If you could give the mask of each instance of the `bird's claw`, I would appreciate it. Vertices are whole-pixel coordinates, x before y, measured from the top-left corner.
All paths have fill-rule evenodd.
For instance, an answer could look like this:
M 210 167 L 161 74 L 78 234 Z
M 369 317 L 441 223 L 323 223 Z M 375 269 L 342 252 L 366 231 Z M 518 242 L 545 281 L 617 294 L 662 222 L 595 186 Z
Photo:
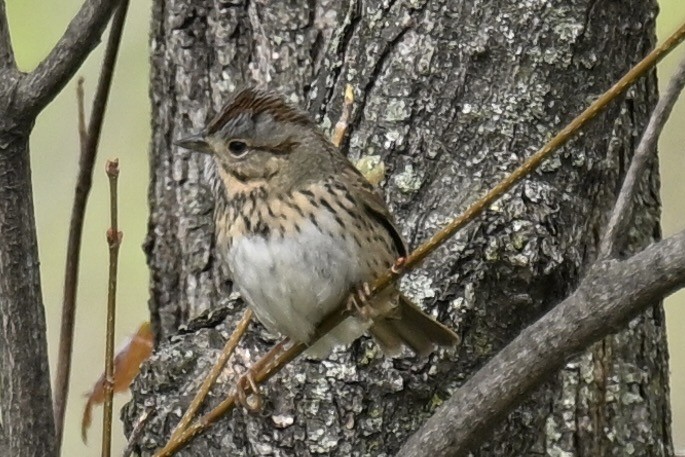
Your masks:
M 251 368 L 249 369 L 246 374 L 241 377 L 236 385 L 237 396 L 240 404 L 250 413 L 254 414 L 260 412 L 263 407 L 263 399 L 259 387 L 254 379 L 254 374 Z M 245 389 L 249 385 L 252 393 L 248 396 Z
M 371 304 L 369 299 L 371 295 L 371 290 L 369 284 L 365 282 L 361 286 L 356 288 L 350 297 L 347 305 L 348 311 L 353 312 L 359 316 L 362 319 L 366 321 L 371 320 L 379 314 Z

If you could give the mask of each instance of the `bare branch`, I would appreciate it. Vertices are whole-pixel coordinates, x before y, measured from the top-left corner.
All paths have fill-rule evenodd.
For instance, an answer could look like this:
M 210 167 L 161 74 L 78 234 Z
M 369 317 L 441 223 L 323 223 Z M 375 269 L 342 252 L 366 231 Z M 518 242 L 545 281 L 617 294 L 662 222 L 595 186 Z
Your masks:
M 84 4 L 68 26 L 64 34 L 49 54 L 37 67 L 22 80 L 18 92 L 19 105 L 25 110 L 35 115 L 51 101 L 61 90 L 76 72 L 82 63 L 99 42 L 102 34 L 115 8 L 121 0 L 86 0 Z
M 216 381 L 245 333 L 253 315 L 252 309 L 247 308 L 231 336 L 227 341 L 220 356 L 212 368 L 184 414 L 173 432 L 170 440 L 177 439 L 180 434 L 187 429 L 198 410 L 202 405 L 210 390 Z
M 685 231 L 650 246 L 643 251 L 624 261 L 604 260 L 594 266 L 574 293 L 536 322 L 527 328 L 462 386 L 407 442 L 397 455 L 407 457 L 467 455 L 469 450 L 486 440 L 493 428 L 536 387 L 562 366 L 566 360 L 601 338 L 623 329 L 626 323 L 651 305 L 685 285 Z
M 594 342 L 622 328 L 625 323 L 651 304 L 685 285 L 685 231 L 668 239 L 653 245 L 623 262 L 606 259 L 615 254 L 618 238 L 632 220 L 632 199 L 645 168 L 653 156 L 659 136 L 685 83 L 685 60 L 683 60 L 655 109 L 635 153 L 600 247 L 602 261 L 594 265 L 575 292 L 541 319 L 525 330 L 453 395 L 424 426 L 409 439 L 398 455 L 405 457 L 463 455 L 487 438 L 487 433 L 536 387 L 568 359 Z
M 645 169 L 651 160 L 656 154 L 657 143 L 661 132 L 670 115 L 674 105 L 685 86 L 685 59 L 683 59 L 669 82 L 667 89 L 660 99 L 653 112 L 632 160 L 621 189 L 600 246 L 600 256 L 607 258 L 616 257 L 617 251 L 621 249 L 619 242 L 620 235 L 625 232 L 632 219 L 633 207 L 633 201 L 638 184 L 643 175 Z
M 65 279 L 63 293 L 62 313 L 57 364 L 54 388 L 53 411 L 55 420 L 56 440 L 56 449 L 61 449 L 71 366 L 71 359 L 73 344 L 73 333 L 75 317 L 77 288 L 78 284 L 79 257 L 80 253 L 82 228 L 85 215 L 85 204 L 88 192 L 84 194 L 79 190 L 85 187 L 82 182 L 83 167 L 80 167 L 70 224 L 65 271 Z M 83 78 L 79 78 L 77 85 L 77 102 L 81 156 L 80 163 L 83 163 L 87 135 L 84 125 L 84 109 Z
M 118 191 L 117 185 L 119 173 L 119 163 L 117 158 L 106 163 L 106 173 L 109 179 L 110 195 L 110 227 L 107 231 L 106 237 L 109 249 L 109 263 L 106 338 L 105 361 L 103 422 L 102 441 L 102 456 L 107 457 L 111 456 L 111 443 L 114 375 L 114 339 L 116 307 L 116 298 L 119 249 L 122 241 L 122 233 L 118 228 Z
M 90 121 L 88 127 L 88 149 L 96 150 L 99 142 L 105 111 L 109 96 L 113 74 L 120 44 L 129 4 L 129 0 L 119 0 L 120 4 L 114 16 L 101 71 L 95 96 L 93 102 Z
M 65 271 L 62 312 L 57 369 L 55 380 L 54 416 L 56 429 L 57 449 L 61 449 L 64 419 L 68 394 L 76 303 L 80 251 L 86 205 L 92 182 L 93 171 L 102 126 L 113 74 L 128 6 L 130 0 L 123 0 L 117 9 L 109 35 L 87 131 L 85 125 L 82 79 L 77 86 L 77 95 L 79 111 L 79 127 L 80 147 L 79 168 L 70 222 Z
M 11 69 L 12 71 L 16 71 L 16 64 L 13 51 L 7 18 L 5 4 L 4 0 L 0 0 L 0 69 Z
M 340 118 L 336 124 L 330 141 L 337 147 L 341 146 L 344 137 L 348 129 L 350 113 L 354 102 L 354 89 L 349 83 L 345 87 L 344 100 Z
M 86 149 L 88 134 L 85 119 L 84 85 L 85 80 L 83 77 L 79 77 L 77 81 L 77 97 L 78 119 L 78 124 L 79 142 L 81 153 Z

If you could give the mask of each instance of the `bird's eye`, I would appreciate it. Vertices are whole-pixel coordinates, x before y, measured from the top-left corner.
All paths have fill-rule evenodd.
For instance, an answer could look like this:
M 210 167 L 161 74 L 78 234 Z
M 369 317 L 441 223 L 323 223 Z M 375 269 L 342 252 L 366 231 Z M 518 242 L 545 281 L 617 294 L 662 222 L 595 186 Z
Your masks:
M 234 140 L 228 143 L 228 148 L 231 154 L 236 157 L 240 157 L 244 155 L 247 151 L 247 145 L 244 141 Z

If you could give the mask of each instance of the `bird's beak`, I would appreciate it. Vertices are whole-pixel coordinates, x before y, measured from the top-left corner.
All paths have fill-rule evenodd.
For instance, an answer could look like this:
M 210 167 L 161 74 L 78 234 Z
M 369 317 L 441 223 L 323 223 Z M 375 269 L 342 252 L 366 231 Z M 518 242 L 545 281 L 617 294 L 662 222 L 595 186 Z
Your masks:
M 205 136 L 201 133 L 176 140 L 175 143 L 176 145 L 193 151 L 205 153 L 209 154 L 213 152 Z

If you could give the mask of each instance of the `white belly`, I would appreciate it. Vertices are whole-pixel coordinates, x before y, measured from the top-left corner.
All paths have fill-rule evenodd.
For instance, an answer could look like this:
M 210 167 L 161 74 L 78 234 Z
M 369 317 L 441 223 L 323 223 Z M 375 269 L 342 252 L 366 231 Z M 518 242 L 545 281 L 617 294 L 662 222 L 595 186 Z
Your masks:
M 300 232 L 281 237 L 272 233 L 268 238 L 252 235 L 234 239 L 227 258 L 235 285 L 252 308 L 259 321 L 271 330 L 285 335 L 296 341 L 307 343 L 311 338 L 317 325 L 344 300 L 353 288 L 369 278 L 369 272 L 358 261 L 359 249 L 351 237 L 345 238 L 325 234 L 311 222 L 303 223 Z M 333 345 L 348 343 L 360 336 L 366 326 L 356 319 L 349 318 L 314 348 L 316 355 L 325 355 Z M 332 224 L 323 226 L 333 228 Z

